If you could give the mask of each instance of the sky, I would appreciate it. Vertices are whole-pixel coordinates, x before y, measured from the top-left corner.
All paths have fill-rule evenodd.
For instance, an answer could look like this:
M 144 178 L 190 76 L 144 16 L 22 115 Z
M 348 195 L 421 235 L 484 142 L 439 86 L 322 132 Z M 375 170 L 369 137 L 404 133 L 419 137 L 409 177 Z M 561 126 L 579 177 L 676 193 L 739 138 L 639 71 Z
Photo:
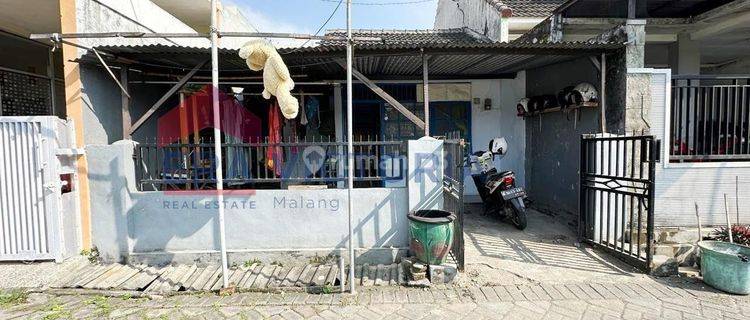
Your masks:
M 278 32 L 315 33 L 331 14 L 338 4 L 338 0 L 226 0 L 224 4 L 237 5 L 249 22 L 261 32 Z M 352 26 L 356 29 L 432 29 L 437 4 L 438 0 L 352 0 Z M 322 35 L 326 29 L 344 29 L 346 25 L 346 6 L 343 2 L 331 20 L 321 32 Z

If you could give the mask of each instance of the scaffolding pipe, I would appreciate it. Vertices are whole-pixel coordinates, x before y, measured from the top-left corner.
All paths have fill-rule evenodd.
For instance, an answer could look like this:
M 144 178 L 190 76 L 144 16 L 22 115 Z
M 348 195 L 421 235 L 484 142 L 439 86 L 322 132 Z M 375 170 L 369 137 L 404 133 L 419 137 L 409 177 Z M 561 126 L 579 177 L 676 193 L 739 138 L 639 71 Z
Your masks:
M 348 181 L 347 185 L 348 193 L 348 224 L 349 242 L 348 240 L 350 262 L 349 269 L 349 288 L 350 294 L 356 294 L 354 273 L 355 265 L 354 249 L 353 226 L 353 212 L 354 208 L 353 199 L 354 168 L 353 135 L 353 112 L 352 67 L 352 55 L 353 57 L 352 46 L 351 13 L 351 0 L 346 0 L 346 18 L 347 22 L 346 53 L 346 85 L 347 99 L 346 103 L 347 113 L 347 161 Z
M 254 32 L 217 32 L 210 32 L 209 34 L 201 33 L 164 33 L 142 32 L 116 32 L 84 33 L 51 33 L 31 34 L 29 39 L 53 39 L 106 38 L 210 38 L 215 34 L 218 38 L 229 37 L 262 38 L 280 38 L 306 40 L 344 41 L 350 37 L 290 33 Z M 355 37 L 356 41 L 382 41 L 381 37 Z
M 228 266 L 226 246 L 225 214 L 223 188 L 222 152 L 221 145 L 221 129 L 219 101 L 218 47 L 217 2 L 220 0 L 211 0 L 211 24 L 210 31 L 211 35 L 210 39 L 211 43 L 211 57 L 212 95 L 214 146 L 215 155 L 216 185 L 218 209 L 220 245 L 222 272 L 222 284 L 223 288 L 228 288 Z

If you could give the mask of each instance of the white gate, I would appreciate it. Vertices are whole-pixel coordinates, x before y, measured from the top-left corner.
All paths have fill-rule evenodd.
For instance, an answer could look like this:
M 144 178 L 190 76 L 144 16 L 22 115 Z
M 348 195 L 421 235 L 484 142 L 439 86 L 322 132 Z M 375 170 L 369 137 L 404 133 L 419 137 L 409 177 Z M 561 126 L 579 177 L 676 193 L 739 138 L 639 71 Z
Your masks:
M 36 117 L 0 117 L 0 261 L 15 260 L 61 260 L 63 256 L 63 236 L 64 232 L 62 223 L 60 165 L 57 155 L 60 138 L 58 132 L 67 129 L 67 123 L 59 118 L 48 116 Z M 62 137 L 69 138 L 68 132 L 63 132 Z

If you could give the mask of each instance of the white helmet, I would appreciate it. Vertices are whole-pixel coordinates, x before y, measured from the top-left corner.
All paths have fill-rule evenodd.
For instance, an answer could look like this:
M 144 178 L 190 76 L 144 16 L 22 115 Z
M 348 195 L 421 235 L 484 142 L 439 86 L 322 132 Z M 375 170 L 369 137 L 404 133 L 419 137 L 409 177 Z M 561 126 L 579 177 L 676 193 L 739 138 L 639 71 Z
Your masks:
M 598 92 L 595 86 L 586 82 L 584 82 L 577 85 L 573 90 L 573 99 L 576 104 L 584 102 L 594 102 L 598 101 Z
M 530 100 L 529 98 L 523 98 L 518 101 L 517 106 L 517 115 L 519 116 L 523 116 L 529 113 L 528 105 Z
M 492 154 L 503 155 L 508 152 L 507 151 L 508 147 L 506 139 L 503 137 L 498 137 L 491 140 L 488 146 L 489 150 Z

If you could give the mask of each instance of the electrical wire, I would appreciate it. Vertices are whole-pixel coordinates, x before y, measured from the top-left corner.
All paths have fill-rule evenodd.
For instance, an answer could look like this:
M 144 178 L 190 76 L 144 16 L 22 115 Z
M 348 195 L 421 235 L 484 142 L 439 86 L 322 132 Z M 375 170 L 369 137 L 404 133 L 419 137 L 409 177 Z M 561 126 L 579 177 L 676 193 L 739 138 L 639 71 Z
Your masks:
M 343 0 L 339 0 L 337 5 L 326 20 L 325 21 L 317 30 L 314 35 L 318 35 L 332 19 L 335 14 L 338 10 L 343 2 Z M 308 39 L 302 44 L 298 47 L 287 53 L 293 53 L 299 50 L 309 43 L 312 39 Z M 328 2 L 332 2 L 336 0 L 332 0 Z
M 418 4 L 420 3 L 433 2 L 437 0 L 412 0 L 410 1 L 405 1 L 383 2 L 357 2 L 353 1 L 351 5 L 358 5 L 377 6 L 400 5 Z M 321 0 L 319 1 L 328 2 L 336 2 L 336 0 Z

